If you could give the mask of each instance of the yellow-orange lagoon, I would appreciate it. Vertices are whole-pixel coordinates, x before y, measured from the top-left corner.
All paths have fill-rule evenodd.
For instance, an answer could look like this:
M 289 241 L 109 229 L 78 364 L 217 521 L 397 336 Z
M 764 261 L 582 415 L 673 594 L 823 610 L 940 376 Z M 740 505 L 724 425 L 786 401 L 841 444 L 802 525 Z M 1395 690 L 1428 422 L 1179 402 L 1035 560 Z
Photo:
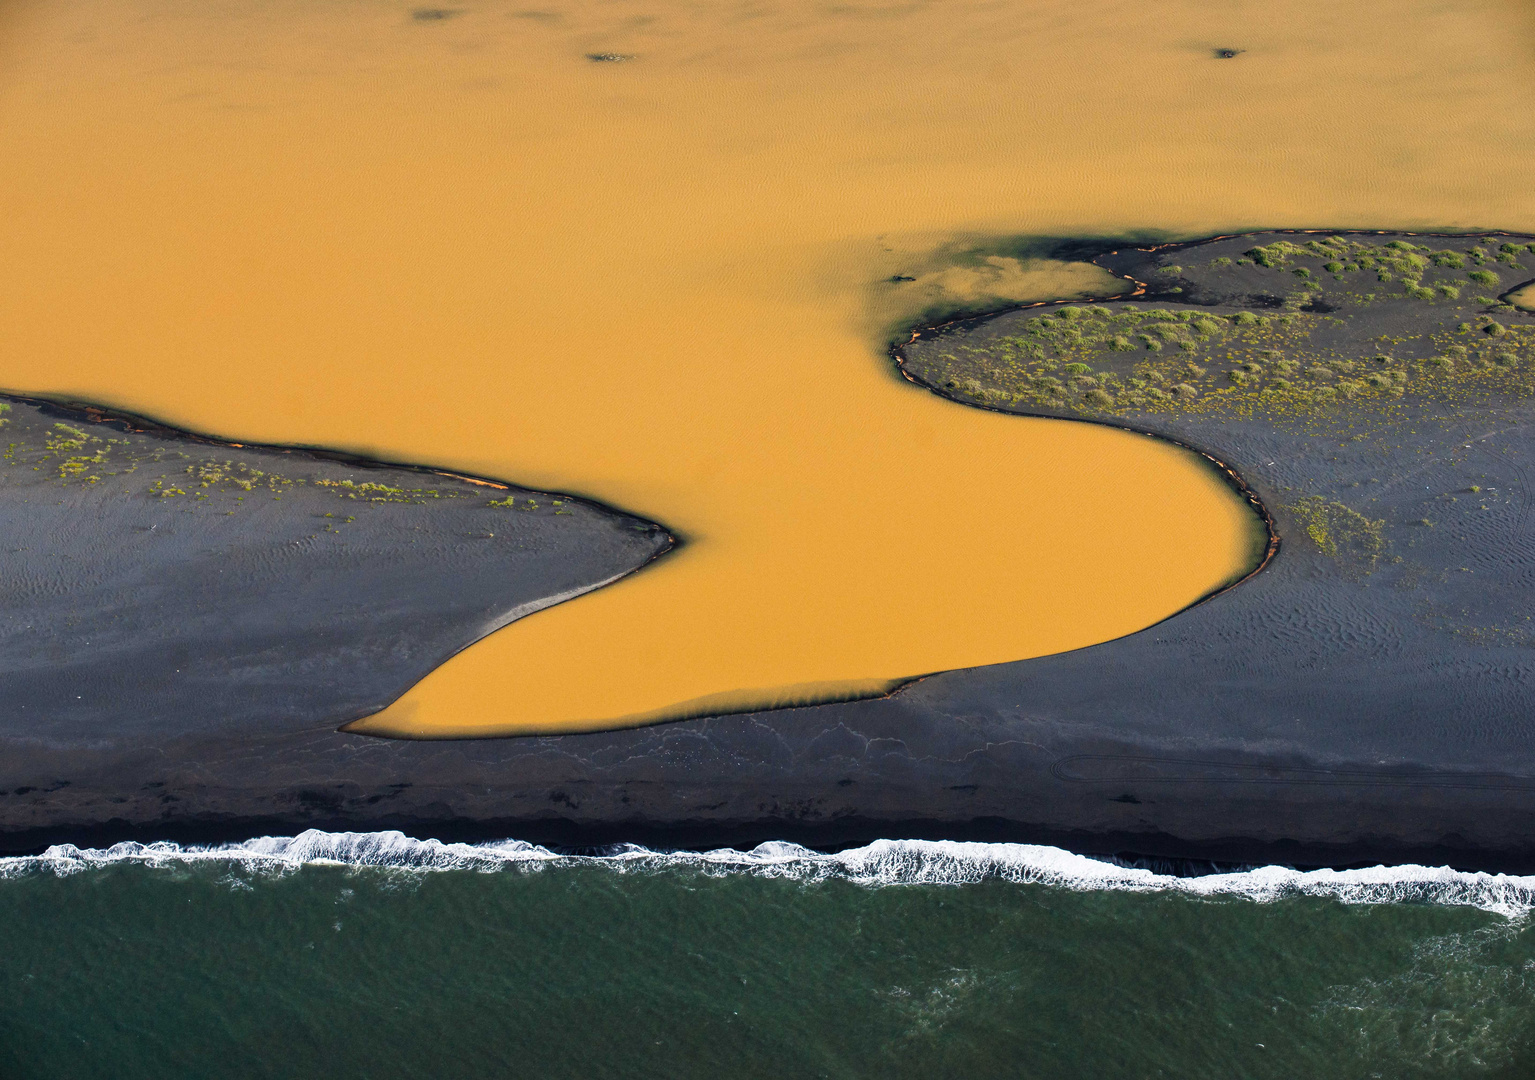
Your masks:
M 7 0 L 0 16 L 0 386 L 112 403 L 232 438 L 338 446 L 591 495 L 667 524 L 690 543 L 626 581 L 515 623 L 449 662 L 362 730 L 428 736 L 571 730 L 694 711 L 877 690 L 904 676 L 1072 649 L 1144 628 L 1228 579 L 1251 557 L 1252 514 L 1190 455 L 1133 433 L 963 409 L 898 381 L 879 348 L 900 321 L 935 303 L 1113 291 L 1092 267 L 1010 257 L 995 237 L 1113 235 L 1150 227 L 1175 236 L 1267 226 L 1529 227 L 1535 117 L 1530 8 L 1513 0 L 1187 2 L 686 0 L 475 0 L 436 10 L 377 0 Z

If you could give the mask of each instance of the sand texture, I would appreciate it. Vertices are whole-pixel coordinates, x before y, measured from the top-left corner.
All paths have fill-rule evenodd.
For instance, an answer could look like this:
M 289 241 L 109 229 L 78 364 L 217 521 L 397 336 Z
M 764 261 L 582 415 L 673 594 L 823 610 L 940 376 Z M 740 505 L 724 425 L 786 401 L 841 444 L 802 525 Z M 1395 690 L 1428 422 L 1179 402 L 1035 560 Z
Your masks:
M 1142 294 L 1125 301 L 1029 308 L 921 332 L 898 352 L 904 371 L 942 394 L 996 410 L 1077 418 L 1154 433 L 1204 451 L 1262 504 L 1278 540 L 1262 569 L 1244 582 L 1139 634 L 1053 656 L 932 675 L 888 698 L 559 737 L 403 742 L 273 724 L 179 723 L 162 713 L 138 723 L 134 739 L 66 746 L 13 731 L 0 773 L 6 845 L 16 850 L 67 837 L 174 836 L 196 839 L 305 827 L 401 828 L 417 834 L 522 837 L 560 843 L 744 844 L 780 836 L 829 846 L 892 835 L 1051 841 L 1090 851 L 1308 863 L 1414 859 L 1486 868 L 1535 867 L 1535 723 L 1532 718 L 1530 458 L 1535 389 L 1535 319 L 1496 300 L 1531 277 L 1530 237 L 1345 236 L 1323 252 L 1302 246 L 1330 235 L 1270 234 L 1099 256 L 1096 262 L 1136 282 Z M 913 565 L 921 565 L 923 537 L 912 534 Z
M 1370 767 L 1412 762 L 1488 772 L 1523 771 L 1535 729 L 1533 571 L 1535 560 L 1528 473 L 1535 450 L 1535 319 L 1494 300 L 1508 284 L 1527 282 L 1535 263 L 1522 238 L 1348 237 L 1399 261 L 1412 252 L 1383 247 L 1395 239 L 1413 244 L 1424 267 L 1407 282 L 1388 267 L 1325 272 L 1323 264 L 1355 265 L 1356 257 L 1271 250 L 1272 267 L 1235 263 L 1246 252 L 1318 237 L 1269 234 L 1179 248 L 1108 255 L 1099 261 L 1148 284 L 1152 298 L 1121 323 L 1123 304 L 1108 304 L 1067 320 L 1047 306 L 929 333 L 908 345 L 903 368 L 920 381 L 995 407 L 1080 416 L 1167 435 L 1229 465 L 1272 516 L 1279 549 L 1262 571 L 1246 582 L 1149 630 L 1100 646 L 939 679 L 956 711 L 1005 693 L 1028 713 L 1111 731 L 1134 730 L 1178 744 L 1194 729 L 1234 746 Z M 1062 763 L 1055 771 L 1065 779 L 1147 799 L 1195 777 L 1246 775 L 1209 762 L 1101 758 Z M 1057 340 L 1030 328 L 1043 321 L 1087 330 L 1098 322 L 1109 348 L 1068 341 L 1066 363 L 1019 354 L 1017 345 Z M 1137 328 L 1186 327 L 1146 335 L 1163 345 L 1154 352 L 1137 340 Z M 1094 387 L 1071 386 L 1073 366 L 1091 368 Z M 1059 369 L 1059 389 L 1026 368 Z M 1467 277 L 1490 272 L 1501 280 L 1489 286 Z M 1121 352 L 1111 343 L 1129 334 L 1133 348 Z
M 671 537 L 655 525 L 563 496 L 300 451 L 228 446 L 89 412 L 11 399 L 0 427 L 0 534 L 5 535 L 4 604 L 0 630 L 0 738 L 61 748 L 143 746 L 167 732 L 202 731 L 238 739 L 297 730 L 326 730 L 382 708 L 443 660 L 501 625 L 636 569 L 671 545 Z

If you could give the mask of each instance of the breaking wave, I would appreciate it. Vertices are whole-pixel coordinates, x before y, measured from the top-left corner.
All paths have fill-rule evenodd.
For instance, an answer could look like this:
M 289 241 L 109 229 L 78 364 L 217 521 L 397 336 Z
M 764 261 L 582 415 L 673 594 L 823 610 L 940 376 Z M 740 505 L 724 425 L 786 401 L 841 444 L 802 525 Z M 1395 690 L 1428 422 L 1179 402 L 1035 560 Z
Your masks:
M 634 845 L 620 845 L 597 854 L 568 854 L 516 840 L 469 844 L 414 839 L 399 832 L 331 832 L 309 830 L 292 837 L 263 837 L 238 843 L 204 846 L 128 842 L 97 850 L 59 844 L 36 856 L 0 858 L 0 879 L 47 873 L 63 876 L 125 863 L 161 867 L 203 863 L 236 866 L 247 872 L 286 873 L 317 864 L 404 873 L 528 871 L 586 866 L 621 872 L 689 871 L 711 875 L 739 874 L 816 883 L 834 879 L 865 886 L 962 885 L 993 879 L 1068 889 L 1167 892 L 1268 902 L 1295 896 L 1328 897 L 1348 904 L 1425 903 L 1475 907 L 1517 919 L 1535 907 L 1535 877 L 1457 871 L 1450 868 L 1404 865 L 1348 870 L 1302 870 L 1270 866 L 1192 877 L 1169 874 L 1038 845 L 881 839 L 863 847 L 827 854 L 782 842 L 764 843 L 750 850 L 658 851 Z

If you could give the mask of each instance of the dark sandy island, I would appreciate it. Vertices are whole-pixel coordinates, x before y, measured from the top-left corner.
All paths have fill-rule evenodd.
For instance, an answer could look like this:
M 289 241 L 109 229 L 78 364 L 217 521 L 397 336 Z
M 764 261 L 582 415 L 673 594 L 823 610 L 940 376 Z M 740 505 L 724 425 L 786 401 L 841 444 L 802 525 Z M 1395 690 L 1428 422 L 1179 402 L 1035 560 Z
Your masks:
M 219 595 L 209 580 L 237 554 L 259 567 L 293 548 L 293 591 L 283 611 L 312 613 L 290 663 L 347 654 L 343 597 L 366 595 L 379 611 L 445 611 L 456 577 L 436 560 L 526 558 L 501 529 L 569 522 L 568 544 L 542 532 L 544 558 L 494 610 L 501 613 L 635 567 L 661 548 L 656 533 L 582 507 L 570 519 L 492 509 L 484 497 L 378 506 L 415 517 L 381 535 L 438 529 L 409 574 L 350 566 L 345 533 L 370 520 L 293 463 L 260 468 L 310 483 L 261 491 L 261 528 L 216 532 L 247 512 L 229 487 L 198 501 L 190 458 L 84 487 L 56 457 L 6 467 L 33 486 L 0 490 L 9 547 L 102 529 L 184 529 L 176 555 L 146 568 L 144 548 L 120 543 L 84 580 L 105 582 L 76 622 L 50 624 L 48 643 L 9 633 L 0 820 L 10 850 L 131 836 L 212 839 L 302 828 L 401 828 L 420 836 L 512 836 L 555 843 L 745 844 L 776 837 L 834 846 L 894 835 L 1061 843 L 1081 851 L 1293 863 L 1427 860 L 1477 868 L 1535 868 L 1535 550 L 1528 471 L 1535 444 L 1535 317 L 1501 301 L 1535 276 L 1533 238 L 1314 233 L 1257 235 L 1103 254 L 1095 261 L 1127 278 L 1126 299 L 1042 306 L 920 331 L 896 355 L 907 376 L 967 405 L 1120 425 L 1192 445 L 1222 464 L 1269 514 L 1276 545 L 1260 573 L 1172 619 L 1123 639 L 1051 657 L 934 675 L 883 699 L 569 736 L 403 743 L 343 734 L 220 655 L 265 655 L 248 643 L 276 641 L 258 598 L 200 624 L 225 635 L 199 671 L 197 692 L 176 698 L 178 671 L 139 676 L 131 668 L 201 639 L 145 614 L 116 648 L 149 631 L 167 635 L 116 666 L 84 644 L 117 616 L 109 597 L 182 574 L 189 597 Z M 499 616 L 455 608 L 435 646 L 398 646 L 417 666 L 311 694 L 336 718 L 386 699 Z M 63 673 L 147 702 L 133 724 L 99 727 L 83 703 L 70 713 Z M 72 581 L 55 554 L 11 573 L 47 612 Z M 329 587 L 331 572 L 362 575 L 324 608 L 300 591 Z M 135 491 L 133 515 L 104 509 L 107 482 Z M 151 704 L 213 696 L 230 704 L 215 710 Z M 408 593 L 396 608 L 376 598 L 382 585 Z M 186 492 L 169 498 L 145 494 L 158 479 Z M 376 473 L 336 471 L 357 485 Z M 34 441 L 56 420 L 36 418 Z

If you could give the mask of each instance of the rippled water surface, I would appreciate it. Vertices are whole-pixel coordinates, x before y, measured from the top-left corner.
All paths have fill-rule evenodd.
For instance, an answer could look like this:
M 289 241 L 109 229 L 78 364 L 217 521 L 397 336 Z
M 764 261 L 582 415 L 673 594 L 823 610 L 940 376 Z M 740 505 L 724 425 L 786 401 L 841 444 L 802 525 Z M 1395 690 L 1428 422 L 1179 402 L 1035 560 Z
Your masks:
M 441 847 L 390 835 L 308 835 L 208 853 L 124 848 L 0 862 L 0 1058 L 6 1076 L 663 1077 L 1519 1077 L 1535 1066 L 1535 938 L 1528 921 L 1535 881 L 1408 867 L 1307 875 L 1275 868 L 1191 879 L 1111 866 L 1043 847 L 884 842 L 832 857 L 786 846 L 668 856 L 636 849 L 605 857 L 564 858 L 521 844 Z

